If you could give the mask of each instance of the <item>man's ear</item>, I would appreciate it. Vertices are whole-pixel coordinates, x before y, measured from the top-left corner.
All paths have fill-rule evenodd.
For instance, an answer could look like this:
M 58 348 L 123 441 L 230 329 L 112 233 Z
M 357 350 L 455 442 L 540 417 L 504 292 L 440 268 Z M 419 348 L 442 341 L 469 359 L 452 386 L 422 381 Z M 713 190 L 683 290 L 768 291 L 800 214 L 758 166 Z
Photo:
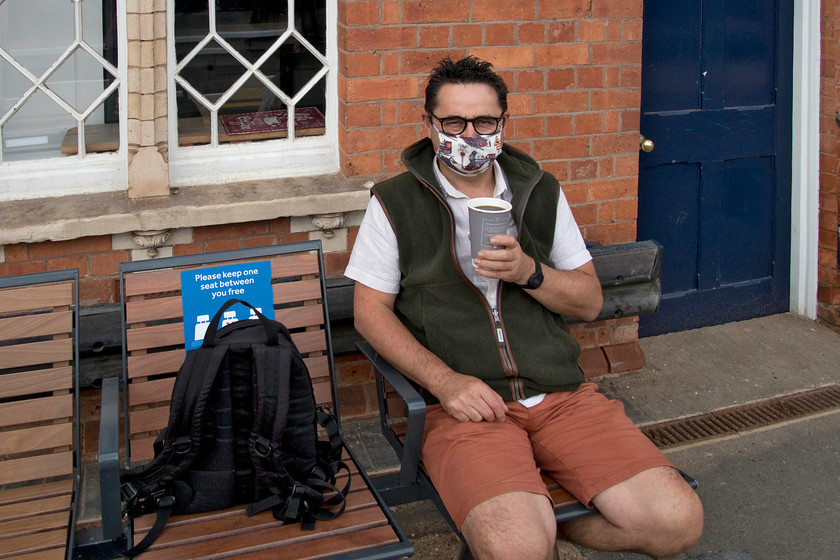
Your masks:
M 423 127 L 425 131 L 427 136 L 431 137 L 431 118 L 427 112 L 423 111 L 421 114 Z

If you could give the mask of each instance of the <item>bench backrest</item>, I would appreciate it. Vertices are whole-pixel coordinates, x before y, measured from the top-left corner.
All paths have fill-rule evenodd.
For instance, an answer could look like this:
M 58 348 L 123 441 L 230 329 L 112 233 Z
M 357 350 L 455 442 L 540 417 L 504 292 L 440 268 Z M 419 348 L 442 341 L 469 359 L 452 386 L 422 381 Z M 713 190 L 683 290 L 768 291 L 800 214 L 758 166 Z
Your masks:
M 78 402 L 76 392 L 78 281 L 77 270 L 0 278 L 0 485 L 15 484 L 55 477 L 68 477 L 74 474 L 78 436 L 75 426 Z
M 78 355 L 78 270 L 73 270 L 0 277 L 0 551 L 21 554 L 33 553 L 40 558 L 63 558 L 68 542 L 72 542 L 75 519 L 74 497 L 78 490 L 79 441 L 78 412 L 79 408 L 77 371 Z
M 326 304 L 323 261 L 320 241 L 291 244 L 126 263 L 121 264 L 120 277 L 123 306 L 123 321 L 124 385 L 127 389 L 124 401 L 126 416 L 126 440 L 131 462 L 143 461 L 153 457 L 153 441 L 168 422 L 169 403 L 175 376 L 185 357 L 182 297 L 180 277 L 183 270 L 262 261 L 270 261 L 275 313 L 275 318 L 287 327 L 309 370 L 317 404 L 328 404 L 336 410 L 332 380 L 333 364 Z

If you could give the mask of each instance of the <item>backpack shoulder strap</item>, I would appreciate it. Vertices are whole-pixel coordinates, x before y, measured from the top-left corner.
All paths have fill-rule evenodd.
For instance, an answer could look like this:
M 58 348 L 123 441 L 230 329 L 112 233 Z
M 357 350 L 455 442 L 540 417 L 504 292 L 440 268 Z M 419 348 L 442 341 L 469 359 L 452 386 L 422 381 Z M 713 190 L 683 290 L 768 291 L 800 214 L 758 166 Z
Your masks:
M 316 519 L 326 520 L 336 517 L 344 511 L 350 484 L 350 469 L 340 460 L 341 440 L 335 417 L 329 410 L 317 409 L 316 414 L 317 421 L 326 428 L 329 438 L 326 449 L 316 444 L 316 452 L 321 456 L 315 468 L 305 480 L 297 480 L 289 474 L 282 463 L 280 447 L 290 408 L 290 385 L 295 374 L 309 376 L 293 344 L 289 331 L 280 323 L 274 322 L 284 339 L 277 345 L 254 345 L 255 378 L 258 407 L 255 416 L 251 450 L 256 472 L 267 483 L 273 495 L 245 508 L 249 516 L 270 508 L 275 508 L 275 517 L 287 523 L 302 520 L 304 530 L 312 530 Z M 344 487 L 340 490 L 334 485 L 336 473 L 342 469 L 348 471 Z M 340 506 L 329 511 L 321 506 Z
M 157 510 L 157 517 L 153 527 L 139 543 L 122 554 L 130 558 L 138 555 L 152 545 L 162 531 L 173 509 L 176 500 L 168 484 L 181 473 L 188 469 L 199 452 L 202 438 L 201 431 L 204 412 L 209 395 L 227 349 L 224 345 L 210 348 L 199 348 L 188 352 L 174 384 L 166 439 L 160 454 L 147 466 L 121 472 L 121 491 L 123 503 L 123 513 L 133 517 Z
M 255 368 L 253 377 L 255 400 L 257 404 L 249 444 L 249 450 L 257 476 L 265 483 L 272 493 L 269 497 L 245 508 L 249 516 L 281 504 L 290 495 L 295 484 L 295 480 L 288 472 L 280 459 L 282 434 L 286 426 L 290 406 L 289 393 L 291 355 L 284 345 L 252 344 L 252 350 Z

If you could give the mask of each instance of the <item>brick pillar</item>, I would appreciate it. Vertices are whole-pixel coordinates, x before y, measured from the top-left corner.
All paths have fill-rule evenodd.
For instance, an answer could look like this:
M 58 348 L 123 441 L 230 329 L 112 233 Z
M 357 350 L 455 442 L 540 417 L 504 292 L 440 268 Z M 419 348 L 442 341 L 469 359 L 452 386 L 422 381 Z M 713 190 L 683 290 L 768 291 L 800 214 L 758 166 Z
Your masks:
M 128 166 L 129 198 L 138 198 L 169 195 L 167 100 L 166 0 L 127 0 L 128 85 Z

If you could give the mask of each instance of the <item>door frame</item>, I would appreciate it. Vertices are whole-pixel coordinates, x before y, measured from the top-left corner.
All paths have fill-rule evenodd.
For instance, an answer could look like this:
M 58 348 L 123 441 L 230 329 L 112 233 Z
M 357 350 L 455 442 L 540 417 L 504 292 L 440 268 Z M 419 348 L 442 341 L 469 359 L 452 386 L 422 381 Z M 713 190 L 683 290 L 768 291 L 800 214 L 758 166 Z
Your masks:
M 820 22 L 821 0 L 795 0 L 794 5 L 793 101 L 792 130 L 791 241 L 790 280 L 790 311 L 814 319 L 817 315 L 819 194 L 819 126 L 820 104 L 820 45 L 821 37 Z
M 792 78 L 791 207 L 791 225 L 789 309 L 793 313 L 812 319 L 817 319 L 819 202 L 820 94 L 821 31 L 820 25 L 821 0 L 794 0 L 793 59 Z

